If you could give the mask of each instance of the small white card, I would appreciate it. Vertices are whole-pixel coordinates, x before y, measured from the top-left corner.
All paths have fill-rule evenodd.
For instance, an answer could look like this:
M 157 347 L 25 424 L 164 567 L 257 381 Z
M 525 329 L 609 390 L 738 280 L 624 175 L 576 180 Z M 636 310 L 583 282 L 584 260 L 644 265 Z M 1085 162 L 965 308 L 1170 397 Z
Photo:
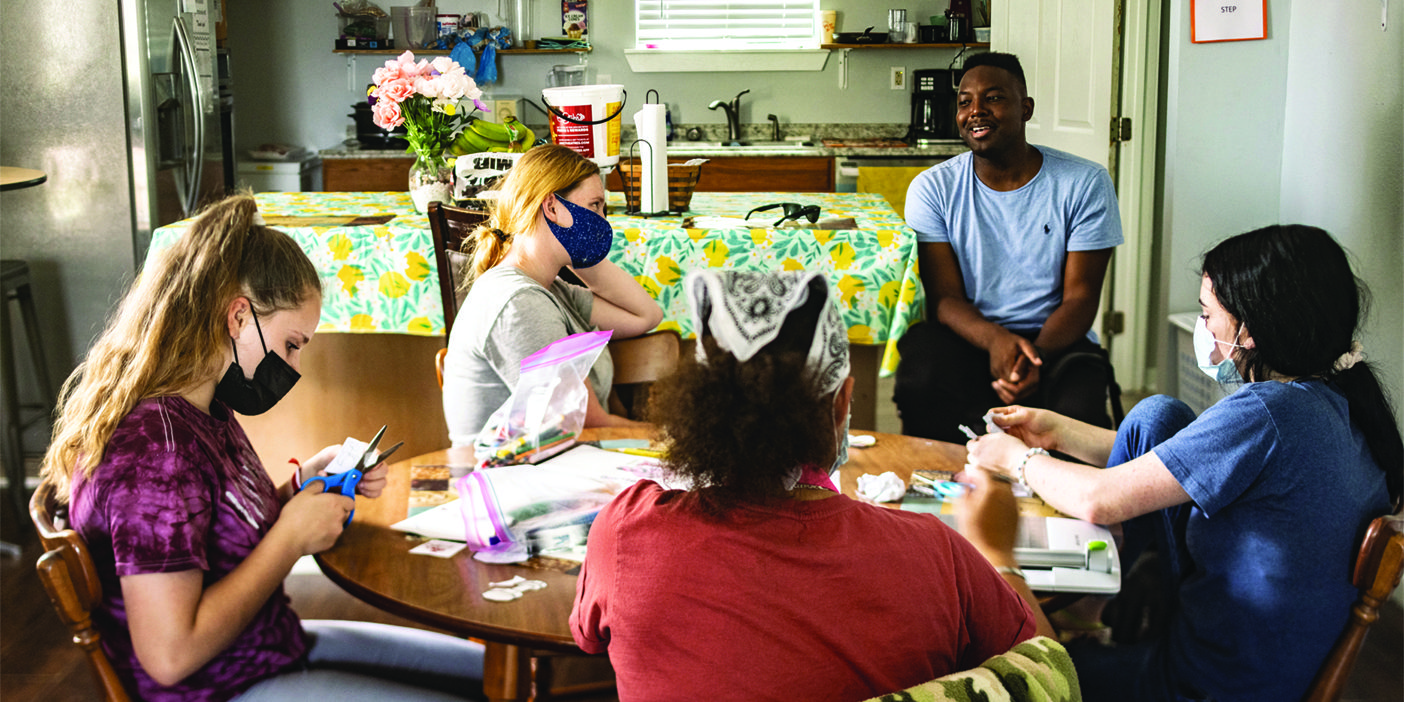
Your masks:
M 346 472 L 357 467 L 369 444 L 354 438 L 348 437 L 336 455 L 324 471 L 327 475 L 334 475 Z
M 443 558 L 447 558 L 451 557 L 466 547 L 466 543 L 434 539 L 412 548 L 409 552 L 413 554 L 428 555 Z

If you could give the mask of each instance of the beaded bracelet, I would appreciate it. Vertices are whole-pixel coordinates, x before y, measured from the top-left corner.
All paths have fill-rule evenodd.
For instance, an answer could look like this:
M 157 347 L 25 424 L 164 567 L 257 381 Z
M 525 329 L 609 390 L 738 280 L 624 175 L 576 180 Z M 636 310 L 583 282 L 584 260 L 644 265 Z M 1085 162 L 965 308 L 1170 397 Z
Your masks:
M 1026 576 L 1023 570 L 1017 567 L 1007 566 L 998 566 L 994 569 L 1001 574 L 1009 574 L 1021 578 L 1019 579 L 1027 580 Z
M 1017 480 L 1020 485 L 1029 490 L 1029 486 L 1026 480 L 1025 473 L 1026 465 L 1031 458 L 1036 455 L 1049 456 L 1049 452 L 1042 448 L 1030 448 L 1024 454 L 1022 459 L 1017 468 Z
M 294 493 L 300 492 L 302 488 L 302 483 L 300 474 L 301 470 L 301 465 L 297 458 L 293 458 L 288 461 L 295 466 L 291 481 L 294 487 Z

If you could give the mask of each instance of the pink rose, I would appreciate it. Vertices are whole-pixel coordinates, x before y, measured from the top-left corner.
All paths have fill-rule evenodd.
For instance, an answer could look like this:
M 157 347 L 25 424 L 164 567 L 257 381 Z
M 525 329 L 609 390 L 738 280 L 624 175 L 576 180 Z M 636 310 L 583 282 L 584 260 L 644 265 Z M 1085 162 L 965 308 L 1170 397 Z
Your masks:
M 401 78 L 402 74 L 399 62 L 395 60 L 390 60 L 385 62 L 384 66 L 375 70 L 373 74 L 372 80 L 374 84 L 379 85 L 383 83 Z
M 373 121 L 377 126 L 387 130 L 393 129 L 403 124 L 403 116 L 399 104 L 388 100 L 380 100 L 372 107 Z
M 461 72 L 452 72 L 440 76 L 437 82 L 441 85 L 438 91 L 440 96 L 456 99 L 466 97 L 472 99 L 480 96 L 481 92 L 476 87 L 473 81 Z
M 458 63 L 446 56 L 438 56 L 430 63 L 433 70 L 442 75 L 446 75 L 451 73 L 455 69 L 462 71 Z
M 431 99 L 440 97 L 440 82 L 436 79 L 431 79 L 422 75 L 414 78 L 413 89 L 414 93 L 427 97 Z
M 418 66 L 416 66 L 413 53 L 407 50 L 397 58 L 396 62 L 403 77 L 412 77 L 416 75 L 420 72 Z
M 397 103 L 401 102 L 408 98 L 413 96 L 415 92 L 414 81 L 419 79 L 399 78 L 380 85 L 376 92 L 377 97 L 382 100 Z

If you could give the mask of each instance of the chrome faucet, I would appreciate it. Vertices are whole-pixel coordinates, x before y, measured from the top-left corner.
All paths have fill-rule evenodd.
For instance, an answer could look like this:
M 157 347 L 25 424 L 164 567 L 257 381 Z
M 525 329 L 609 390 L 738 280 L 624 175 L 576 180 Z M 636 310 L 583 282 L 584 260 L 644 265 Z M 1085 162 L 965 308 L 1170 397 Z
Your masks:
M 741 142 L 741 133 L 739 121 L 739 105 L 741 96 L 750 92 L 749 90 L 742 90 L 729 104 L 719 100 L 715 100 L 710 103 L 708 109 L 715 110 L 720 107 L 724 110 L 727 118 L 728 142 Z

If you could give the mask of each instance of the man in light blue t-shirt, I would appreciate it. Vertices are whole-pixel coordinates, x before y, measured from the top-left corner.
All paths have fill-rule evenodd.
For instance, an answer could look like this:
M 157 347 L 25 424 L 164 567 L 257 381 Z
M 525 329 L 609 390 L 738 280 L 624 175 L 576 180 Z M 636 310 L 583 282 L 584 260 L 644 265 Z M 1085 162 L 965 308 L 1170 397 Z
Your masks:
M 1112 249 L 1123 241 L 1114 189 L 1106 169 L 1088 160 L 1026 142 L 1025 125 L 1034 111 L 1018 58 L 1010 54 L 983 53 L 967 58 L 957 98 L 957 127 L 970 150 L 919 175 L 908 189 L 905 218 L 918 235 L 921 275 L 928 299 L 927 322 L 913 326 L 898 344 L 902 359 L 893 393 L 906 434 L 964 443 L 958 424 L 977 426 L 989 407 L 1015 403 L 1047 408 L 1099 426 L 1111 426 L 1105 410 L 1111 368 L 1091 329 Z

